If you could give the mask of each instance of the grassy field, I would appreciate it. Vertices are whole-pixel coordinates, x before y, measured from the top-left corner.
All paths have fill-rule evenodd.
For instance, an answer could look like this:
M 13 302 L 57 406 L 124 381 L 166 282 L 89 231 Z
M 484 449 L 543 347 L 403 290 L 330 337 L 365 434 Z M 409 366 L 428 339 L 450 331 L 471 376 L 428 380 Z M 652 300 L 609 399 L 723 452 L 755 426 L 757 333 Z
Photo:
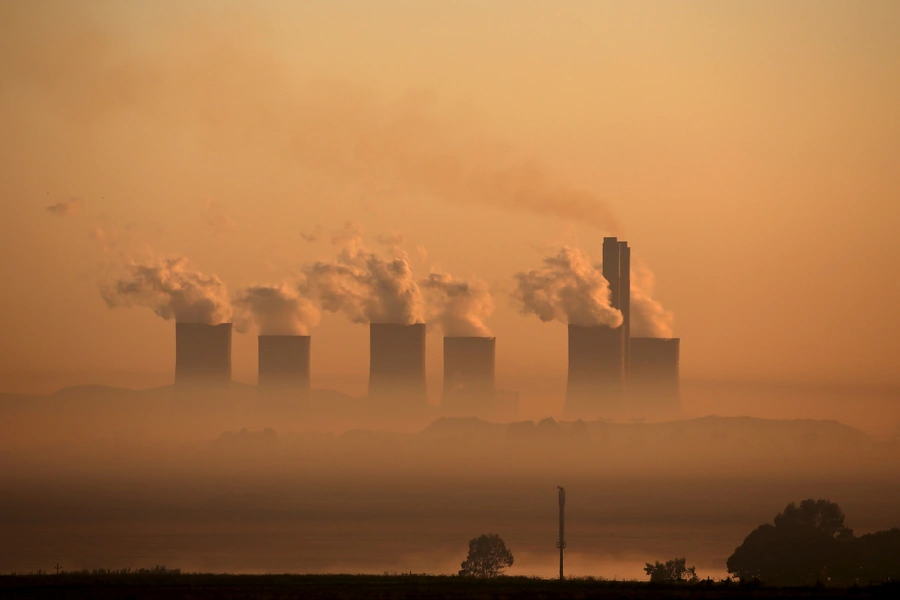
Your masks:
M 358 599 L 398 600 L 403 599 L 543 599 L 566 598 L 579 599 L 602 598 L 618 599 L 695 598 L 706 599 L 775 598 L 889 598 L 898 597 L 900 584 L 895 583 L 843 589 L 833 588 L 774 588 L 718 582 L 703 582 L 692 585 L 660 585 L 641 582 L 624 582 L 578 579 L 563 581 L 518 577 L 503 577 L 492 580 L 481 580 L 444 576 L 412 575 L 245 575 L 133 572 L 129 573 L 76 573 L 13 575 L 0 576 L 0 598 L 130 599 L 161 598 L 172 600 L 182 598 L 197 600 L 209 598 L 270 600 L 294 598 L 343 600 Z

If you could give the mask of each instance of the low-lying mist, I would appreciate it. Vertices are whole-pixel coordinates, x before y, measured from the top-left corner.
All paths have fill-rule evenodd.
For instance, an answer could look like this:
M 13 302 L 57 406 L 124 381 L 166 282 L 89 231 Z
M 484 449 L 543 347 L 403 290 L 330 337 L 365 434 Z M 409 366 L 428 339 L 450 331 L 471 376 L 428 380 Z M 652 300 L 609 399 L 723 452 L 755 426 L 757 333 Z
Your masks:
M 160 564 L 187 569 L 241 572 L 456 572 L 469 539 L 484 532 L 500 533 L 517 557 L 512 574 L 554 575 L 557 484 L 568 488 L 567 524 L 570 574 L 641 578 L 643 562 L 686 555 L 702 575 L 723 576 L 725 560 L 752 528 L 768 520 L 789 501 L 821 496 L 840 503 L 858 534 L 900 524 L 900 480 L 895 469 L 900 455 L 896 441 L 877 440 L 835 421 L 708 417 L 656 423 L 544 420 L 492 423 L 471 419 L 441 419 L 437 409 L 417 421 L 370 421 L 363 400 L 328 391 L 314 391 L 304 400 L 261 394 L 254 387 L 235 384 L 221 390 L 190 393 L 171 386 L 138 392 L 98 387 L 71 388 L 49 396 L 5 396 L 2 400 L 0 531 L 7 542 L 0 552 L 0 571 L 45 569 L 59 561 L 68 568 L 133 567 Z

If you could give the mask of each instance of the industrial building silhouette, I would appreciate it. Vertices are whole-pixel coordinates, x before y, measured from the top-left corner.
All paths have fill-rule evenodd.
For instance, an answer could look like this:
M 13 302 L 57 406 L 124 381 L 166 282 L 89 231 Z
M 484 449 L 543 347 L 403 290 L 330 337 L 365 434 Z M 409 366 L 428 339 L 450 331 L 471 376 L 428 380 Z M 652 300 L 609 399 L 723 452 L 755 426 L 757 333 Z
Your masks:
M 604 237 L 602 272 L 609 285 L 611 306 L 621 312 L 623 319 L 619 327 L 568 324 L 568 366 L 564 416 L 584 419 L 634 417 L 671 417 L 680 412 L 679 385 L 680 339 L 672 338 L 631 337 L 631 287 L 630 246 L 614 237 Z M 370 323 L 368 399 L 371 414 L 379 416 L 404 416 L 424 414 L 428 407 L 425 358 L 426 324 Z M 443 339 L 444 374 L 441 412 L 446 416 L 510 420 L 516 417 L 518 393 L 498 390 L 495 383 L 496 337 L 448 336 Z M 176 386 L 221 385 L 231 381 L 231 324 L 176 323 Z M 310 390 L 311 336 L 289 335 L 259 335 L 258 340 L 258 386 L 261 392 L 300 399 Z
M 225 384 L 231 381 L 232 331 L 232 323 L 213 325 L 198 323 L 176 323 L 175 380 L 176 386 L 217 385 Z

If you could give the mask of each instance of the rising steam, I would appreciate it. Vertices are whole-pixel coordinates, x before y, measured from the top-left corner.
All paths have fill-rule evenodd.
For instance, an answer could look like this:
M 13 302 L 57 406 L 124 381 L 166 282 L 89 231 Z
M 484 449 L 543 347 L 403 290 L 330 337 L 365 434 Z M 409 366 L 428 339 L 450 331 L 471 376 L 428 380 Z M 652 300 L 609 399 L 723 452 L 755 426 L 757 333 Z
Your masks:
M 311 301 L 294 286 L 283 283 L 247 286 L 238 291 L 232 303 L 235 310 L 235 327 L 237 331 L 243 333 L 255 326 L 261 335 L 308 335 L 310 328 L 318 323 L 320 314 Z
M 556 255 L 544 258 L 542 268 L 518 273 L 514 276 L 516 286 L 510 294 L 523 313 L 536 315 L 544 322 L 555 320 L 565 323 L 585 326 L 604 325 L 617 328 L 622 322 L 622 313 L 610 305 L 610 294 L 608 284 L 600 269 L 592 264 L 588 255 L 579 249 L 563 247 Z
M 52 214 L 63 217 L 72 217 L 76 216 L 80 213 L 82 206 L 82 201 L 77 198 L 71 198 L 48 206 L 44 209 Z
M 486 283 L 476 278 L 468 280 L 453 277 L 444 273 L 432 272 L 429 276 L 421 281 L 420 285 L 423 290 L 427 302 L 428 322 L 438 324 L 445 336 L 477 336 L 486 337 L 492 334 L 483 321 L 493 310 L 493 300 Z
M 239 152 L 250 138 L 290 166 L 314 170 L 373 189 L 385 185 L 398 192 L 560 218 L 613 232 L 618 228 L 610 211 L 596 193 L 573 184 L 533 157 L 511 150 L 506 141 L 485 134 L 482 124 L 467 115 L 451 114 L 425 93 L 414 92 L 386 101 L 361 85 L 311 80 L 310 75 L 281 60 L 264 31 L 250 24 L 264 21 L 263 11 L 246 8 L 187 14 L 154 31 L 153 51 L 136 45 L 127 30 L 114 28 L 78 3 L 61 3 L 48 11 L 24 2 L 11 7 L 2 2 L 0 16 L 17 35 L 7 42 L 16 52 L 0 52 L 0 72 L 27 102 L 32 99 L 70 121 L 93 124 L 124 113 L 139 113 L 148 126 L 192 136 L 216 153 Z
M 164 319 L 185 323 L 219 324 L 227 321 L 232 316 L 225 284 L 215 275 L 207 276 L 190 268 L 188 261 L 185 257 L 172 257 L 143 263 L 130 263 L 126 268 L 126 273 L 113 281 L 101 286 L 101 293 L 109 308 L 140 306 L 148 307 Z
M 304 267 L 309 289 L 319 300 L 324 310 L 343 313 L 354 323 L 387 323 L 410 324 L 424 322 L 424 307 L 422 295 L 413 275 L 407 256 L 396 248 L 393 257 L 384 257 L 366 248 L 362 240 L 362 228 L 357 224 L 352 224 L 335 236 L 332 242 L 341 249 L 333 261 L 319 261 Z
M 642 267 L 633 268 L 631 278 L 631 336 L 636 337 L 657 337 L 666 338 L 673 337 L 673 325 L 674 317 L 672 312 L 666 309 L 657 301 L 650 296 L 653 292 L 654 284 L 654 275 L 650 270 Z

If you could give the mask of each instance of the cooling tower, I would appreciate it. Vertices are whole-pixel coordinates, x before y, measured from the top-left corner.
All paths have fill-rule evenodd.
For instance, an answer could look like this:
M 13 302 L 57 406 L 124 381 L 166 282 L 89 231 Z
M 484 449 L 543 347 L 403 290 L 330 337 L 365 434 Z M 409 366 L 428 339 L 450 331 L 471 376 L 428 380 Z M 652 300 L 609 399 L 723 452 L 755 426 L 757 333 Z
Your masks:
M 568 329 L 568 373 L 565 412 L 567 417 L 580 418 L 614 417 L 622 414 L 624 401 L 624 327 L 613 328 L 605 326 L 581 326 L 569 324 Z
M 368 394 L 374 405 L 382 408 L 395 407 L 424 407 L 427 403 L 427 395 L 425 373 L 425 324 L 421 323 L 409 325 L 386 323 L 371 323 L 370 328 L 370 364 Z
M 193 384 L 223 384 L 231 381 L 231 357 L 232 323 L 213 325 L 194 323 L 176 323 L 176 352 L 175 381 L 176 385 Z
M 680 338 L 642 338 L 631 338 L 631 367 L 629 379 L 629 396 L 632 412 L 635 416 L 664 417 L 677 415 L 680 411 L 679 384 L 679 368 Z
M 444 374 L 443 387 L 444 391 L 453 390 L 494 391 L 495 385 L 495 347 L 496 337 L 444 337 Z
M 463 337 L 445 337 L 443 344 L 444 379 L 443 384 L 442 412 L 448 416 L 482 417 L 493 413 L 495 401 L 495 337 L 484 337 L 467 336 Z
M 258 384 L 260 388 L 306 391 L 310 390 L 310 336 L 290 335 L 258 335 Z

